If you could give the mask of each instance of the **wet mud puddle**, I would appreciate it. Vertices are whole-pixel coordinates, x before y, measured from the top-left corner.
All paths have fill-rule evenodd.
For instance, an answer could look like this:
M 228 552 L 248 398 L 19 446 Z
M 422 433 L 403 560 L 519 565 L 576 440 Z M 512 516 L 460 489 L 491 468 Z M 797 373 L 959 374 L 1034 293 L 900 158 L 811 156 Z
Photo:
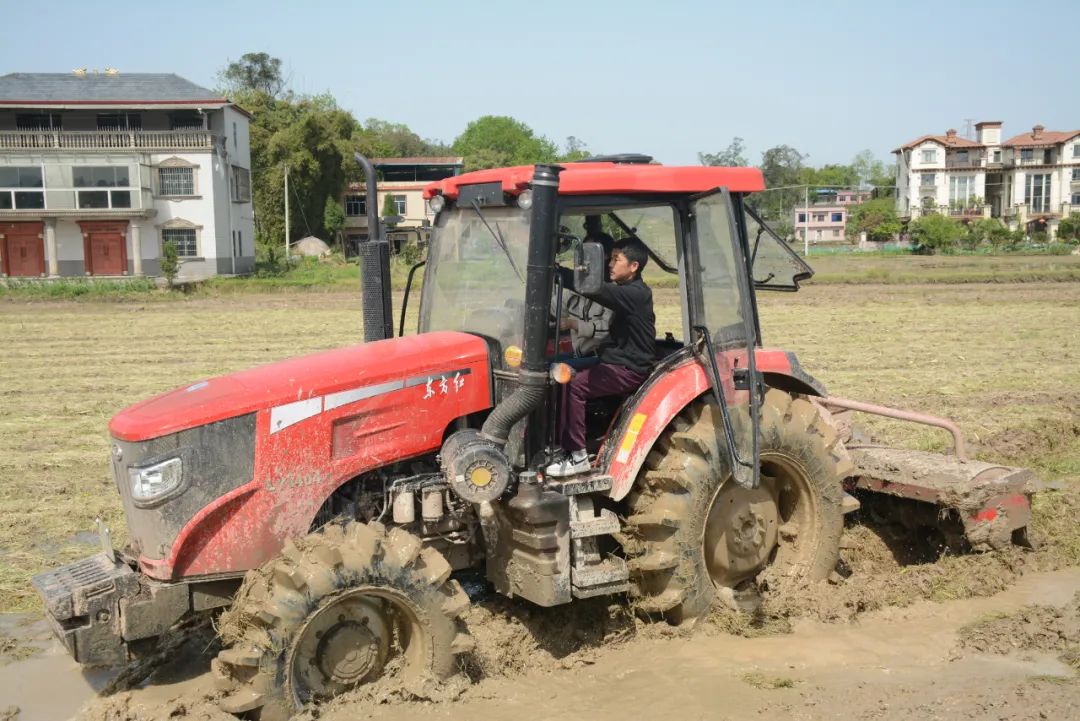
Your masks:
M 1080 684 L 1070 669 L 1049 654 L 1031 653 L 1021 657 L 958 653 L 957 629 L 988 614 L 1009 613 L 1029 604 L 1065 605 L 1080 588 L 1080 568 L 1026 575 L 1008 590 L 993 597 L 945 603 L 920 602 L 905 608 L 887 608 L 846 624 L 799 621 L 792 634 L 752 639 L 705 633 L 692 638 L 639 638 L 617 646 L 599 648 L 584 663 L 569 669 L 530 672 L 524 676 L 485 679 L 472 687 L 455 703 L 351 704 L 347 698 L 323 707 L 317 717 L 329 721 L 364 718 L 385 719 L 464 718 L 484 721 L 508 718 L 613 721 L 631 716 L 666 718 L 902 719 L 918 718 L 981 719 L 1080 718 Z M 45 623 L 23 616 L 0 616 L 2 636 L 43 649 L 29 658 L 12 661 L 10 656 L 0 657 L 0 721 L 6 708 L 18 706 L 17 721 L 57 721 L 71 718 L 113 678 L 113 672 L 83 672 L 51 636 Z M 155 710 L 169 700 L 200 697 L 208 685 L 205 658 L 187 658 L 157 672 L 151 684 L 125 693 L 121 718 L 156 718 Z

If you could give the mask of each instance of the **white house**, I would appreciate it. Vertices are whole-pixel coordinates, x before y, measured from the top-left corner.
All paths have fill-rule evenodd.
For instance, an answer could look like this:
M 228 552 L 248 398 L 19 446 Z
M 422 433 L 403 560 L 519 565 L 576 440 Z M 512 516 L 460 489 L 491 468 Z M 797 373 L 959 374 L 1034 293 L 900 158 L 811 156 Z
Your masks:
M 1022 227 L 1029 231 L 1044 230 L 1053 238 L 1059 221 L 1073 212 L 1080 212 L 1080 131 L 1047 131 L 1038 124 L 1029 132 L 1002 141 L 1002 123 L 988 121 L 976 124 L 976 139 L 972 140 L 959 137 L 954 129 L 943 135 L 925 135 L 895 149 L 897 160 L 897 212 L 904 218 L 914 218 L 926 212 L 938 212 L 962 218 L 998 217 L 1013 228 Z
M 159 275 L 163 242 L 174 241 L 181 257 L 180 279 L 194 279 L 252 271 L 255 256 L 248 113 L 217 94 L 172 74 L 124 74 L 111 69 L 102 72 L 78 70 L 70 74 L 17 73 L 0 76 L 0 271 L 3 275 L 37 277 Z

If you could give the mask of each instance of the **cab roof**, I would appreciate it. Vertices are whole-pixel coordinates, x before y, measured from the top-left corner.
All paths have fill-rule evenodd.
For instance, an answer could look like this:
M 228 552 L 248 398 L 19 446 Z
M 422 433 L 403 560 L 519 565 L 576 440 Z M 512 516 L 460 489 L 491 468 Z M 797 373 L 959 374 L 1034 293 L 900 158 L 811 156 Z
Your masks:
M 563 195 L 636 194 L 670 193 L 685 194 L 701 193 L 723 186 L 731 192 L 746 193 L 763 191 L 765 187 L 763 175 L 759 169 L 746 167 L 715 167 L 709 166 L 669 167 L 657 164 L 631 164 L 607 162 L 564 163 L 560 178 L 559 192 Z M 476 171 L 433 182 L 424 188 L 424 198 L 429 199 L 439 194 L 451 200 L 458 197 L 461 186 L 499 182 L 504 192 L 514 195 L 519 194 L 528 187 L 532 179 L 535 166 L 529 165 Z

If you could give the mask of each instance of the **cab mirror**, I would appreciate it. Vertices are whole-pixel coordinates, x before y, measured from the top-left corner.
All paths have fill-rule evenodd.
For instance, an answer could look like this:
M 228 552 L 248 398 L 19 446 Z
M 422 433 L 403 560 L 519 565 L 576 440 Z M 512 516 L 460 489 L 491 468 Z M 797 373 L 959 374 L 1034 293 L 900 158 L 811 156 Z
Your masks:
M 606 264 L 603 245 L 596 242 L 584 242 L 575 248 L 574 277 L 574 287 L 577 292 L 584 294 L 593 294 L 599 292 L 606 277 Z

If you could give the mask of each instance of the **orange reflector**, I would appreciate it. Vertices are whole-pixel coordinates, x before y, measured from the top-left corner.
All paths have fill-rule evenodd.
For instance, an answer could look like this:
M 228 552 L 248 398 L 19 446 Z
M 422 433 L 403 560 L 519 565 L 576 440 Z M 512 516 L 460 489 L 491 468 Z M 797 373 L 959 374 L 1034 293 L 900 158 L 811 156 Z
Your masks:
M 507 366 L 515 369 L 521 365 L 523 358 L 523 352 L 521 348 L 517 346 L 511 345 L 506 348 L 504 352 L 504 360 Z
M 567 364 L 563 363 L 556 363 L 551 366 L 550 376 L 556 383 L 563 384 L 569 383 L 573 379 L 575 372 L 573 368 Z

